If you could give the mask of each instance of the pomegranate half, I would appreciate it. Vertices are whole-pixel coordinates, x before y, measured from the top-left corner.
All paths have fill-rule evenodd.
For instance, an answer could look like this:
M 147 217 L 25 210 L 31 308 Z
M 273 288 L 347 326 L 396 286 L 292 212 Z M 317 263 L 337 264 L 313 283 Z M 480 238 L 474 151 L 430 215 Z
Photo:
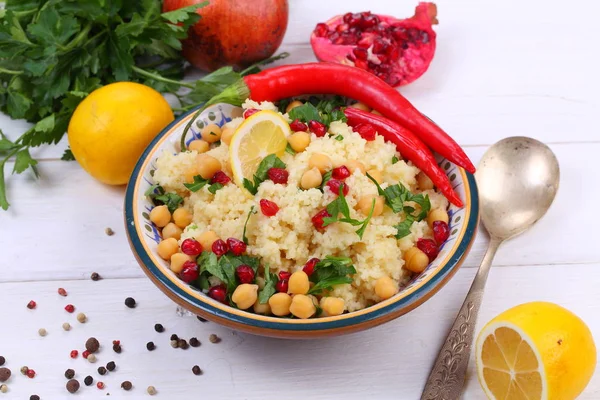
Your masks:
M 373 73 L 394 87 L 411 83 L 422 75 L 428 68 L 434 56 L 436 44 L 436 34 L 431 25 L 437 24 L 437 8 L 434 3 L 422 2 L 417 5 L 413 18 L 399 19 L 391 16 L 371 14 L 371 12 L 351 13 L 336 16 L 324 23 L 318 23 L 311 36 L 311 45 L 316 56 L 320 61 L 335 62 L 355 66 Z
M 287 28 L 288 18 L 288 0 L 210 0 L 209 5 L 197 10 L 202 18 L 190 30 L 187 37 L 182 44 L 182 54 L 193 66 L 206 71 L 213 71 L 223 66 L 230 65 L 240 69 L 270 57 L 280 45 Z M 205 0 L 163 0 L 163 12 L 171 11 L 184 7 L 200 3 Z

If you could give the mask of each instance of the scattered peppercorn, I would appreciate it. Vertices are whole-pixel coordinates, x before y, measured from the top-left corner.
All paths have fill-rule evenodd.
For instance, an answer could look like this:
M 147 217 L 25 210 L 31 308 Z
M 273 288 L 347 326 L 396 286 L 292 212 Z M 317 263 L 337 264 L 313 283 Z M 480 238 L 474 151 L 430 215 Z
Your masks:
M 70 304 L 69 304 L 64 308 L 67 312 L 72 313 L 76 310 L 75 309 L 74 305 Z
M 198 375 L 197 376 L 202 374 L 202 371 L 198 365 L 194 365 L 196 366 L 193 366 L 192 371 L 194 375 Z
M 155 324 L 154 328 L 156 332 L 160 333 L 164 332 L 165 329 L 164 328 L 162 324 Z
M 105 386 L 103 382 L 99 381 L 96 385 L 98 389 L 104 389 Z
M 24 367 L 21 367 L 20 371 L 23 375 L 27 375 L 27 371 L 30 369 L 26 366 L 22 366 Z
M 70 394 L 71 393 L 75 393 L 79 390 L 80 386 L 80 384 L 77 380 L 73 379 L 71 379 L 67 382 L 66 387 Z
M 125 299 L 125 305 L 129 308 L 135 308 L 136 306 L 136 300 L 131 297 L 129 297 Z
M 151 395 L 151 396 L 156 394 L 157 392 L 154 386 L 149 386 L 147 389 L 148 394 Z
M 189 345 L 186 340 L 182 339 L 179 339 L 178 343 L 178 347 L 184 350 L 188 349 L 189 347 Z
M 8 390 L 8 386 L 4 384 L 0 385 L 0 392 L 2 393 L 6 393 Z
M 85 377 L 84 382 L 86 386 L 88 386 L 92 385 L 94 380 L 93 381 L 93 377 L 88 375 L 88 376 Z
M 83 313 L 78 313 L 77 317 L 78 322 L 83 323 L 85 323 L 87 320 L 87 316 Z
M 179 339 L 178 335 L 174 334 L 172 334 L 170 338 L 171 341 L 175 340 L 179 340 Z
M 114 231 L 109 227 L 108 226 L 105 230 L 105 234 L 108 236 L 110 236 L 114 235 Z
M 95 363 L 97 360 L 96 356 L 93 354 L 89 354 L 87 358 L 88 362 L 93 363 Z
M 208 322 L 207 320 L 199 316 L 197 316 L 197 318 L 200 322 L 204 322 L 202 323 Z
M 75 373 L 76 372 L 72 369 L 67 369 L 64 374 L 67 379 L 72 379 L 74 377 Z
M 6 361 L 5 357 L 1 356 L 0 357 L 0 366 L 4 365 Z
M 152 351 L 155 350 L 156 347 L 154 343 L 152 342 L 148 342 L 146 345 L 146 347 L 148 351 Z
M 28 310 L 29 309 L 33 309 L 36 308 L 36 304 L 37 305 L 35 301 L 31 300 L 27 305 Z
M 105 375 L 107 373 L 107 369 L 103 366 L 102 366 L 97 369 L 97 370 L 100 375 Z
M 76 359 L 78 355 L 78 351 L 76 350 L 72 350 L 70 353 L 70 357 L 74 359 L 75 357 Z
M 195 348 L 200 346 L 201 344 L 201 343 L 196 337 L 192 337 L 191 339 L 190 337 L 189 343 L 191 346 Z
M 58 290 L 58 294 L 61 296 L 66 297 L 67 295 L 67 291 L 63 288 L 59 288 Z
M 63 323 L 62 326 L 63 330 L 68 331 L 70 331 L 71 327 L 71 325 L 67 322 Z
M 115 362 L 113 361 L 109 361 L 111 362 L 107 363 L 106 367 L 108 371 L 112 371 L 111 372 L 115 370 L 116 366 Z
M 0 368 L 0 382 L 6 382 L 10 377 L 12 373 L 10 369 L 5 367 L 1 367 L 3 368 Z
M 82 357 L 86 359 L 89 357 L 90 353 L 88 350 L 85 350 L 84 352 L 83 350 Z
M 28 378 L 33 379 L 35 377 L 36 373 L 33 369 L 28 369 L 26 375 Z
M 100 280 L 101 279 L 102 279 L 100 275 L 96 272 L 93 272 L 91 275 L 91 280 L 96 281 Z
M 122 381 L 121 388 L 122 388 L 127 391 L 131 390 L 132 386 L 133 386 L 131 382 L 129 381 L 124 381 L 123 383 Z
M 215 334 L 211 334 L 209 337 L 209 341 L 212 343 L 218 343 L 222 340 Z
M 119 345 L 121 344 L 114 344 L 113 347 L 113 351 L 118 354 L 120 354 L 122 350 L 121 346 Z
M 30 400 L 40 400 L 40 397 L 37 395 L 31 395 L 30 398 Z
M 171 347 L 176 348 L 178 348 L 179 344 L 178 340 L 171 340 L 170 343 Z
M 96 338 L 92 337 L 91 337 L 86 341 L 85 345 L 86 349 L 91 353 L 93 353 L 97 352 L 100 346 L 99 342 Z
M 41 327 L 38 331 L 38 334 L 43 337 L 47 335 L 47 333 L 46 329 L 42 328 Z

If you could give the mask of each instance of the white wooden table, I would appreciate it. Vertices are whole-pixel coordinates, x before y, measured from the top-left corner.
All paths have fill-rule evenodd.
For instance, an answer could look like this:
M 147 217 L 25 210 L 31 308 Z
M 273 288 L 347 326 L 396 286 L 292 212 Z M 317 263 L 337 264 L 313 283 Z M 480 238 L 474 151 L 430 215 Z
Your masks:
M 464 266 L 434 298 L 402 318 L 366 332 L 318 341 L 289 341 L 269 339 L 233 332 L 212 323 L 200 323 L 196 318 L 176 316 L 174 304 L 145 277 L 130 252 L 123 227 L 123 188 L 106 187 L 93 180 L 76 164 L 59 161 L 66 142 L 58 146 L 36 150 L 43 178 L 37 181 L 27 175 L 9 177 L 10 211 L 0 213 L 0 354 L 6 357 L 14 374 L 2 399 L 28 399 L 34 393 L 45 399 L 71 398 L 65 389 L 64 369 L 74 368 L 80 381 L 90 373 L 97 379 L 96 368 L 113 359 L 119 368 L 103 378 L 106 390 L 83 387 L 76 396 L 87 399 L 114 398 L 145 398 L 147 385 L 154 385 L 163 399 L 339 399 L 418 399 L 440 345 L 469 287 L 488 241 L 481 232 Z M 575 3 L 541 0 L 519 1 L 439 0 L 438 52 L 427 74 L 401 91 L 456 138 L 476 164 L 487 147 L 505 136 L 528 135 L 550 144 L 561 164 L 561 186 L 556 201 L 546 217 L 530 231 L 502 247 L 490 275 L 479 321 L 479 326 L 503 310 L 526 301 L 543 300 L 559 303 L 581 316 L 600 340 L 600 236 L 596 218 L 600 193 L 595 165 L 600 151 L 597 118 L 600 107 L 600 60 L 592 45 L 599 37 L 600 27 L 596 22 L 600 4 L 593 0 Z M 286 62 L 303 62 L 315 60 L 307 40 L 314 24 L 340 12 L 365 10 L 364 1 L 291 0 L 290 21 L 283 49 L 293 54 Z M 104 346 L 97 364 L 68 358 L 71 349 L 83 350 L 84 340 L 95 335 Z M 416 1 L 374 0 L 367 3 L 373 12 L 409 16 Z M 199 349 L 173 350 L 168 339 L 173 332 L 187 338 L 197 336 L 203 343 Z M 12 138 L 24 130 L 28 124 L 0 116 L 0 127 Z M 472 368 L 463 398 L 480 400 L 484 397 Z M 600 374 L 596 374 L 581 399 L 600 399 Z M 70 302 L 90 319 L 84 326 L 62 309 Z M 32 380 L 19 374 L 22 365 L 35 369 L 38 375 Z M 123 353 L 116 356 L 110 347 L 114 338 L 122 341 Z M 139 302 L 136 310 L 127 309 L 122 302 L 131 295 Z M 132 380 L 135 389 L 127 393 L 118 387 L 123 380 Z M 222 343 L 212 345 L 207 338 L 213 332 L 222 337 Z M 168 329 L 163 334 L 155 333 L 152 326 L 159 321 Z M 197 363 L 205 373 L 194 377 L 190 368 Z M 149 353 L 144 344 L 153 339 L 158 349 Z M 95 270 L 105 278 L 97 283 L 89 279 Z M 30 299 L 37 301 L 37 310 L 28 310 L 25 306 Z M 70 333 L 60 329 L 65 320 L 73 324 Z M 60 286 L 70 293 L 65 299 L 56 294 Z M 41 339 L 36 331 L 45 327 L 49 334 Z M 117 232 L 111 238 L 104 233 L 106 226 Z

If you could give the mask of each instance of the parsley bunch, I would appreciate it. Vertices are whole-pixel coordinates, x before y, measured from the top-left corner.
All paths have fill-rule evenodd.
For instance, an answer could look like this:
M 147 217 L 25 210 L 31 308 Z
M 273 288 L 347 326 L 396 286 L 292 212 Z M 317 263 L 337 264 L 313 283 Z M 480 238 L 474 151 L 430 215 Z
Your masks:
M 334 121 L 339 121 L 346 122 L 346 117 L 341 108 L 347 104 L 341 96 L 335 96 L 331 98 L 319 99 L 315 97 L 312 97 L 302 105 L 291 110 L 288 114 L 291 120 L 298 120 L 302 122 L 307 123 L 313 120 L 320 122 L 328 127 Z M 284 113 L 286 108 L 290 101 L 290 100 L 279 102 L 279 109 Z

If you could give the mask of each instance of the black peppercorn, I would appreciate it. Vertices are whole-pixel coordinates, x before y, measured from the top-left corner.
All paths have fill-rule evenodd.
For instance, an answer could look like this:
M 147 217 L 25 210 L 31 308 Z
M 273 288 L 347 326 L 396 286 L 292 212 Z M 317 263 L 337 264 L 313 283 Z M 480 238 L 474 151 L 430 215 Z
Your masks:
M 184 350 L 188 349 L 189 347 L 189 345 L 186 340 L 182 339 L 181 338 L 178 342 L 178 347 Z
M 94 381 L 93 377 L 88 375 L 88 376 L 85 377 L 84 382 L 86 386 L 90 386 L 92 385 Z
M 207 320 L 199 316 L 197 316 L 197 318 L 200 322 L 204 322 L 202 323 L 208 322 Z
M 72 379 L 67 382 L 66 387 L 70 394 L 71 393 L 75 393 L 79 390 L 80 386 L 79 382 L 77 380 L 73 379 Z
M 190 346 L 194 347 L 195 348 L 200 346 L 201 344 L 199 340 L 195 337 L 192 337 L 189 341 Z
M 211 334 L 209 337 L 209 341 L 212 343 L 218 343 L 222 340 L 215 334 Z
M 164 328 L 162 324 L 156 323 L 158 324 L 155 324 L 154 328 L 156 332 L 160 333 L 164 332 L 165 329 Z
M 97 370 L 100 375 L 105 375 L 107 373 L 107 369 L 104 367 L 102 366 L 97 369 Z
M 94 281 L 97 281 L 101 279 L 101 277 L 97 272 L 93 272 L 91 275 L 91 279 Z
M 4 365 L 6 360 L 5 361 L 5 357 L 1 356 L 0 357 L 0 366 Z
M 129 308 L 134 308 L 136 307 L 136 303 L 135 299 L 129 297 L 125 299 L 125 305 Z
M 125 381 L 121 384 L 121 388 L 122 388 L 127 391 L 131 390 L 132 386 L 132 383 L 129 381 Z
M 85 344 L 85 348 L 92 354 L 98 351 L 98 350 L 100 346 L 99 342 L 96 338 L 92 337 L 88 339 Z
M 30 398 L 30 400 L 40 400 L 40 397 L 37 395 L 31 395 Z
M 120 354 L 122 350 L 120 344 L 114 344 L 113 347 L 113 351 L 118 354 Z
M 64 374 L 64 376 L 68 379 L 72 379 L 74 377 L 75 373 L 76 372 L 72 369 L 67 369 Z
M 108 371 L 112 371 L 111 372 L 115 370 L 116 366 L 115 362 L 114 361 L 110 361 L 112 362 L 107 363 L 106 368 Z
M 174 334 L 172 334 L 170 338 L 171 341 L 175 340 L 179 340 L 178 335 Z
M 198 365 L 194 365 L 196 366 L 193 366 L 192 371 L 194 375 L 198 375 L 197 376 L 202 374 L 202 371 Z
M 156 347 L 154 343 L 152 342 L 148 342 L 146 345 L 146 347 L 148 351 L 152 351 L 155 350 Z

